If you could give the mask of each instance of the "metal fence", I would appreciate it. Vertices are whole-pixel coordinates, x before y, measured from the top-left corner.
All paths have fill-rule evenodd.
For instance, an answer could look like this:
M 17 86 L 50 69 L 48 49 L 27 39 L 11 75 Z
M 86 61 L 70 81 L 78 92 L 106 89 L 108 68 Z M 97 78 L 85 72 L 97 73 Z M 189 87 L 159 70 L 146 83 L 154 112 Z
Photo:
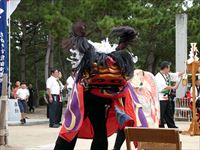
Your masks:
M 192 117 L 192 112 L 189 106 L 190 104 L 190 100 L 186 98 L 177 98 L 175 101 L 175 119 L 178 120 L 186 120 L 191 121 Z

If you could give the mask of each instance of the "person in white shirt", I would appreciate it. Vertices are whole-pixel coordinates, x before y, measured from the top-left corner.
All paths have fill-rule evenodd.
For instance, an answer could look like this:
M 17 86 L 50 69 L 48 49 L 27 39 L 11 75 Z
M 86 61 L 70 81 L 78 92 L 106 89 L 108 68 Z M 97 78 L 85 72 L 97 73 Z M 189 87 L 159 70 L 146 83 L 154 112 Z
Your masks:
M 58 124 L 59 113 L 58 106 L 59 108 L 60 94 L 60 88 L 59 84 L 57 80 L 59 75 L 59 71 L 56 69 L 55 69 L 51 71 L 51 76 L 47 79 L 46 84 L 47 92 L 49 99 L 49 127 L 56 128 L 57 128 L 61 125 Z
M 20 109 L 21 115 L 21 120 L 20 120 L 22 124 L 26 123 L 26 117 L 27 107 L 27 103 L 29 95 L 29 92 L 27 88 L 25 83 L 21 83 L 21 88 L 18 89 L 16 93 L 17 98 L 18 100 L 18 104 Z
M 158 91 L 159 95 L 158 95 L 160 103 L 160 123 L 159 127 L 162 128 L 164 128 L 164 124 L 166 121 L 168 128 L 177 128 L 174 121 L 173 112 L 173 107 L 170 102 L 170 94 L 171 90 L 173 90 L 177 89 L 179 84 L 177 84 L 174 86 L 171 85 L 171 81 L 173 81 L 178 82 L 179 78 L 183 73 L 170 73 L 170 67 L 171 63 L 167 61 L 163 61 L 160 66 L 160 72 L 157 73 L 155 77 Z

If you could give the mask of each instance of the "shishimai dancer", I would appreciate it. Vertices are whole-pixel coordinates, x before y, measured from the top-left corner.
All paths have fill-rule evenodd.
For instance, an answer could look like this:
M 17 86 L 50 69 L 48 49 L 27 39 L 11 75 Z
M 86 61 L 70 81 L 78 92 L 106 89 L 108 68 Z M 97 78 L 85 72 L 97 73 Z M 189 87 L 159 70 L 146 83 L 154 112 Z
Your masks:
M 65 119 L 57 140 L 54 150 L 72 150 L 74 149 L 77 138 L 93 139 L 90 149 L 93 150 L 108 150 L 108 144 L 107 137 L 115 133 L 118 129 L 122 129 L 126 126 L 136 126 L 145 127 L 147 126 L 147 122 L 136 95 L 132 86 L 132 85 L 127 81 L 133 77 L 134 67 L 133 67 L 135 59 L 134 55 L 126 50 L 127 45 L 136 38 L 137 34 L 133 28 L 129 27 L 119 27 L 112 30 L 109 37 L 115 37 L 119 38 L 118 44 L 109 44 L 108 38 L 100 43 L 97 43 L 87 40 L 85 30 L 86 26 L 81 21 L 73 25 L 72 30 L 71 43 L 72 47 L 71 51 L 73 55 L 70 58 L 72 65 L 76 77 L 72 92 L 69 99 L 67 109 L 65 113 Z

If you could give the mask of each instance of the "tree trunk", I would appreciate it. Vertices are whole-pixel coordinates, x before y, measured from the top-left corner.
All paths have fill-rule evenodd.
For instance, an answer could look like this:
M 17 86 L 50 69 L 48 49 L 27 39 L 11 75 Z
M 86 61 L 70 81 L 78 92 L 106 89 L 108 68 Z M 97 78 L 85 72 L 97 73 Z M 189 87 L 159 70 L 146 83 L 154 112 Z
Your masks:
M 67 77 L 66 61 L 66 59 L 62 49 L 60 48 L 62 47 L 58 47 L 58 55 L 59 65 L 62 67 L 60 68 L 62 73 L 63 79 L 66 79 Z M 59 43 L 61 43 L 60 41 Z
M 150 72 L 155 73 L 155 65 L 156 67 L 155 62 L 156 58 L 155 57 L 155 50 L 152 49 L 149 53 L 147 57 L 147 62 L 146 60 L 147 66 L 147 70 Z
M 38 79 L 39 75 L 38 77 L 38 65 L 36 61 L 37 61 L 37 53 L 38 55 L 37 51 L 37 47 L 36 49 L 35 45 L 34 43 L 34 47 L 35 53 L 34 57 L 35 61 L 34 59 L 35 63 L 34 63 L 35 77 L 35 98 L 34 96 L 35 100 L 35 103 L 34 104 L 36 107 L 39 106 L 39 92 Z
M 49 62 L 49 71 L 50 73 L 53 68 L 54 66 L 54 51 L 53 53 L 54 47 L 54 41 L 52 36 L 51 41 L 52 41 L 51 44 L 51 48 Z
M 21 81 L 24 82 L 26 81 L 25 75 L 26 73 L 25 74 L 26 70 L 25 71 L 26 67 L 26 59 L 25 61 L 26 57 L 26 53 L 25 38 L 25 34 L 24 36 L 25 32 L 25 29 L 26 31 L 25 26 L 22 26 L 22 32 L 23 34 L 21 46 L 21 53 L 20 58 L 21 66 L 20 64 L 21 68 L 20 66 L 21 70 L 20 69 L 21 77 Z
M 21 55 L 21 60 L 20 58 L 21 62 L 21 72 L 20 70 L 21 74 L 21 81 L 24 82 L 25 82 L 25 56 L 24 51 Z
M 35 69 L 35 95 L 34 96 L 35 100 L 35 104 L 34 104 L 37 108 L 39 105 L 39 94 L 38 90 L 39 92 L 38 79 L 38 68 L 36 63 L 34 67 Z
M 53 64 L 54 54 L 53 53 L 54 45 L 53 41 L 54 43 L 53 38 L 54 37 L 50 34 L 49 34 L 51 38 L 51 42 L 49 46 L 50 48 L 50 54 L 49 58 L 49 62 L 48 66 L 49 64 L 48 68 L 48 72 L 52 72 L 50 71 L 52 70 L 54 65 Z M 51 4 L 54 5 L 54 0 L 51 0 Z M 47 79 L 47 78 L 46 77 L 46 79 Z
M 49 32 L 48 39 L 48 43 L 46 55 L 45 60 L 45 81 L 46 81 L 49 75 L 49 65 L 50 67 L 49 63 L 51 51 L 52 45 L 52 36 Z

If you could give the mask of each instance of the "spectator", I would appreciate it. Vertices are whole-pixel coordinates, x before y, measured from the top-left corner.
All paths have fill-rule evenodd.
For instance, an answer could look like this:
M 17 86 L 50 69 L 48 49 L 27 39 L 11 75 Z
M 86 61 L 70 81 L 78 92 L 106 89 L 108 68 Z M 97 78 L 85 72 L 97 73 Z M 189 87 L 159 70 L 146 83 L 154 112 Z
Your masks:
M 16 93 L 19 88 L 20 88 L 20 83 L 21 85 L 20 81 L 16 81 L 15 84 L 15 85 L 12 90 L 12 97 L 16 99 L 17 97 Z
M 47 92 L 49 99 L 48 98 L 49 102 L 49 127 L 54 128 L 58 128 L 60 126 L 57 121 L 57 120 L 59 116 L 58 108 L 60 95 L 60 87 L 58 82 L 57 81 L 59 74 L 58 70 L 56 69 L 55 69 L 51 71 L 51 76 L 47 79 L 46 84 Z
M 29 110 L 30 113 L 31 111 L 34 112 L 34 91 L 32 85 L 33 84 L 29 84 L 28 89 L 30 94 L 28 102 Z
M 166 61 L 163 61 L 160 66 L 160 72 L 157 73 L 155 77 L 157 85 L 159 95 L 158 95 L 160 102 L 160 123 L 159 127 L 162 128 L 164 128 L 164 124 L 166 120 L 166 122 L 168 127 L 171 128 L 177 128 L 174 121 L 173 110 L 170 100 L 170 94 L 171 90 L 173 90 L 177 89 L 179 84 L 175 84 L 175 86 L 173 86 L 171 85 L 171 81 L 176 81 L 176 83 L 179 79 L 179 75 L 180 76 L 184 73 L 170 73 L 170 67 L 171 63 Z
M 21 83 L 21 88 L 17 90 L 16 95 L 18 96 L 16 96 L 18 99 L 18 103 L 21 115 L 21 120 L 20 120 L 22 124 L 25 124 L 26 122 L 26 117 L 27 107 L 27 103 L 29 95 L 29 90 L 28 92 L 27 87 L 25 83 Z
M 196 109 L 196 117 L 199 128 L 200 128 L 200 91 L 199 80 L 200 79 L 196 78 L 195 83 L 195 97 L 196 97 L 195 101 Z M 192 97 L 193 93 L 192 91 L 193 87 L 191 87 L 190 90 L 190 103 L 189 108 L 190 106 L 191 111 L 193 111 L 193 101 Z
M 197 122 L 199 126 L 200 129 L 200 99 L 197 99 L 196 102 L 196 116 Z

